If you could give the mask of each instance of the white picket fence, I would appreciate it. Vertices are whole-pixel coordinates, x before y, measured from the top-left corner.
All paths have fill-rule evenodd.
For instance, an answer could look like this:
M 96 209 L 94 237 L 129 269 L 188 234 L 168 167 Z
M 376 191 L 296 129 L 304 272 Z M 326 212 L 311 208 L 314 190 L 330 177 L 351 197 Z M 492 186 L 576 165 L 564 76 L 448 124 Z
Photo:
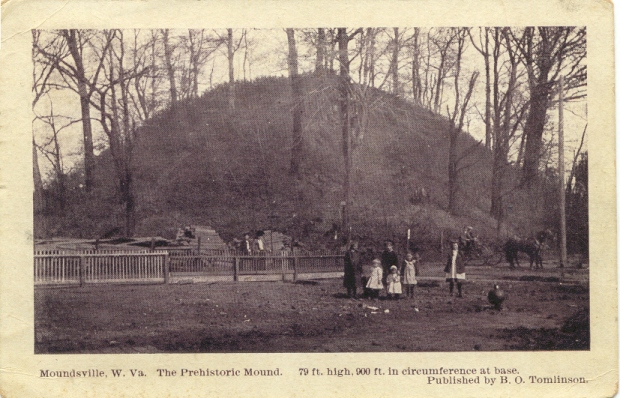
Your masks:
M 166 282 L 168 261 L 168 254 L 159 252 L 151 253 L 146 252 L 104 253 L 83 252 L 78 254 L 74 253 L 68 254 L 47 254 L 35 253 L 34 258 L 34 285 L 49 284 L 71 284 L 125 282 Z
M 175 251 L 171 252 L 159 250 L 151 251 L 115 251 L 89 251 L 77 252 L 55 251 L 36 251 L 34 257 L 34 285 L 82 285 L 89 283 L 168 283 L 171 277 L 197 276 L 222 277 L 232 281 L 239 281 L 241 276 L 256 275 L 268 275 L 295 280 L 299 274 L 336 273 L 343 271 L 343 254 L 321 252 L 313 253 L 279 253 L 275 255 L 263 255 L 249 256 L 234 252 L 218 253 L 198 253 Z

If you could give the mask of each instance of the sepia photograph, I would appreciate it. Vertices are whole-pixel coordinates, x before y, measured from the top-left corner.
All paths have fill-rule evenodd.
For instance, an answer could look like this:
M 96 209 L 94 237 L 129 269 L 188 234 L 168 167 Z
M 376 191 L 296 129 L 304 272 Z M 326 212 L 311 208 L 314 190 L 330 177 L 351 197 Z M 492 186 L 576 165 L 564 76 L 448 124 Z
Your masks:
M 361 352 L 588 350 L 590 346 L 588 233 L 587 28 L 578 26 L 530 27 L 429 27 L 278 29 L 190 29 L 32 30 L 33 89 L 34 255 L 35 353 Z
M 0 21 L 0 397 L 329 397 L 410 396 L 433 397 L 611 397 L 618 389 L 618 309 L 615 87 L 613 5 L 606 0 L 375 0 L 349 1 L 181 0 L 177 2 L 64 0 L 3 0 Z

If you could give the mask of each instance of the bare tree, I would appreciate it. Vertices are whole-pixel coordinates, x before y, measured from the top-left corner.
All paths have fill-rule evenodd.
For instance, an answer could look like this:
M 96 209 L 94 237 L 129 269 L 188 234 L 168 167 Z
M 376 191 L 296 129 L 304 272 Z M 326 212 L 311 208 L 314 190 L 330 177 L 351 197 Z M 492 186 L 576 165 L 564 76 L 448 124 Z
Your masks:
M 529 185 L 537 178 L 543 140 L 543 134 L 545 126 L 546 115 L 551 103 L 551 96 L 559 80 L 559 75 L 564 75 L 566 85 L 566 100 L 579 99 L 585 97 L 586 71 L 586 66 L 584 62 L 586 54 L 586 33 L 585 28 L 566 27 L 528 27 L 523 29 L 521 37 L 515 34 L 515 42 L 528 73 L 530 100 L 529 110 L 524 128 L 525 147 L 523 169 L 523 182 Z
M 477 44 L 470 32 L 470 38 L 471 42 L 475 48 L 484 58 L 485 70 L 485 113 L 484 117 L 485 129 L 485 147 L 490 150 L 491 146 L 492 135 L 491 118 L 491 85 L 490 62 L 490 58 L 491 54 L 489 48 L 489 30 L 492 28 L 486 27 L 479 27 L 479 43 Z
M 293 143 L 291 151 L 290 175 L 300 178 L 300 166 L 302 155 L 303 146 L 302 127 L 302 96 L 301 79 L 298 72 L 298 56 L 294 29 L 288 28 L 286 31 L 288 42 L 288 63 L 289 77 L 291 81 L 293 107 L 292 108 L 293 130 Z
M 235 42 L 233 29 L 229 28 L 227 30 L 227 35 L 223 37 L 218 34 L 222 40 L 226 43 L 226 53 L 228 61 L 228 75 L 229 79 L 228 94 L 228 104 L 230 109 L 235 109 L 235 84 L 234 61 L 234 57 L 236 52 L 240 47 L 245 35 L 245 31 L 242 31 L 241 36 L 237 42 Z
M 350 65 L 348 44 L 356 35 L 361 33 L 362 29 L 360 28 L 349 34 L 346 28 L 337 28 L 337 35 L 340 68 L 339 79 L 340 113 L 342 132 L 342 147 L 344 163 L 343 199 L 344 205 L 342 217 L 343 230 L 348 231 L 349 227 L 349 214 L 351 203 L 351 189 L 350 184 L 352 161 L 350 147 L 351 149 L 350 120 L 349 109 L 350 77 Z
M 91 31 L 70 30 L 62 30 L 57 33 L 64 41 L 60 48 L 66 44 L 68 51 L 52 51 L 51 47 L 42 45 L 40 41 L 34 42 L 37 53 L 44 57 L 49 64 L 53 66 L 55 70 L 59 72 L 64 84 L 59 88 L 69 88 L 80 96 L 81 117 L 84 143 L 84 157 L 85 187 L 87 191 L 92 190 L 95 164 L 90 109 L 90 102 L 101 72 L 103 64 L 103 57 L 97 57 L 92 73 L 88 77 L 84 63 L 84 47 L 90 44 Z M 104 47 L 109 45 L 109 39 L 103 41 Z
M 62 214 L 65 210 L 67 202 L 67 185 L 66 180 L 67 175 L 65 169 L 59 141 L 59 135 L 61 131 L 80 121 L 64 117 L 60 117 L 54 113 L 54 106 L 50 100 L 50 111 L 48 115 L 41 116 L 37 115 L 37 119 L 45 124 L 51 132 L 49 138 L 42 143 L 38 144 L 34 141 L 33 142 L 38 151 L 44 155 L 51 165 L 53 171 L 54 193 L 56 208 Z M 70 119 L 60 126 L 57 126 L 57 119 Z M 35 174 L 35 184 L 38 171 L 38 169 Z M 36 160 L 38 164 L 38 156 Z M 40 180 L 40 173 L 38 177 Z
M 164 46 L 164 53 L 165 65 L 168 76 L 171 104 L 172 108 L 175 106 L 178 100 L 178 93 L 176 83 L 175 72 L 175 68 L 173 62 L 173 57 L 174 47 L 171 42 L 169 29 L 162 29 L 162 38 Z
M 465 28 L 457 28 L 451 33 L 452 38 L 446 41 L 450 43 L 455 42 L 456 46 L 456 58 L 454 66 L 455 70 L 454 77 L 454 107 L 452 113 L 448 108 L 448 113 L 450 126 L 449 131 L 449 152 L 448 175 L 448 207 L 451 214 L 458 214 L 458 195 L 460 188 L 460 172 L 469 166 L 461 166 L 460 164 L 463 159 L 470 154 L 475 145 L 459 154 L 459 137 L 463 129 L 465 117 L 468 111 L 468 105 L 475 86 L 476 81 L 479 74 L 477 71 L 473 72 L 469 80 L 466 94 L 461 102 L 460 84 L 461 64 L 462 55 L 465 47 L 465 40 L 469 30 Z M 444 52 L 447 52 L 447 47 Z
M 430 85 L 434 86 L 434 90 L 431 90 L 432 104 L 433 111 L 437 113 L 440 111 L 443 100 L 443 90 L 444 82 L 447 76 L 447 72 L 452 68 L 453 64 L 450 50 L 454 41 L 458 35 L 453 35 L 450 29 L 441 28 L 432 34 L 429 32 L 428 38 L 429 42 L 433 44 L 436 49 L 436 56 L 438 59 L 438 64 L 432 66 L 436 70 L 435 81 Z M 429 68 L 432 67 L 429 62 Z M 430 57 L 430 50 L 429 52 L 429 59 Z
M 148 72 L 148 68 L 135 69 L 126 65 L 126 55 L 124 35 L 123 30 L 113 30 L 111 31 L 104 31 L 106 36 L 111 37 L 113 45 L 107 46 L 104 50 L 106 81 L 101 83 L 97 88 L 98 102 L 93 102 L 93 106 L 100 112 L 100 123 L 108 139 L 109 148 L 116 169 L 120 199 L 124 206 L 125 222 L 125 236 L 132 236 L 135 228 L 135 199 L 132 163 L 134 144 L 137 129 L 135 120 L 138 114 L 131 107 L 131 103 L 129 99 L 133 79 L 144 78 Z
M 199 89 L 199 80 L 204 66 L 223 43 L 219 37 L 213 37 L 209 35 L 205 29 L 188 29 L 187 34 L 179 35 L 179 49 L 181 50 L 179 56 L 179 66 L 181 73 L 180 98 L 197 98 Z
M 40 31 L 36 30 L 32 30 L 32 34 L 33 46 L 32 50 L 33 70 L 33 85 L 32 89 L 34 96 L 32 103 L 33 112 L 35 109 L 36 105 L 42 96 L 46 94 L 50 89 L 48 82 L 54 71 L 54 64 L 47 62 L 43 62 L 39 56 L 40 36 Z M 37 145 L 33 129 L 33 170 L 34 188 L 33 203 L 35 216 L 41 214 L 44 210 L 45 206 L 43 192 L 43 184 L 39 166 Z M 56 50 L 51 50 L 51 53 L 56 53 Z M 45 226 L 43 226 L 42 230 L 45 230 Z
M 392 92 L 396 95 L 400 95 L 399 69 L 400 38 L 399 37 L 399 28 L 395 27 L 393 30 L 394 36 L 391 42 L 391 48 L 390 73 L 392 77 Z
M 317 34 L 316 47 L 315 73 L 319 76 L 323 75 L 325 71 L 326 46 L 326 37 L 324 28 L 318 28 Z
M 422 85 L 420 71 L 421 66 L 420 63 L 420 57 L 421 53 L 420 44 L 420 28 L 416 27 L 413 34 L 411 47 L 412 51 L 412 95 L 414 103 L 421 106 L 422 100 Z

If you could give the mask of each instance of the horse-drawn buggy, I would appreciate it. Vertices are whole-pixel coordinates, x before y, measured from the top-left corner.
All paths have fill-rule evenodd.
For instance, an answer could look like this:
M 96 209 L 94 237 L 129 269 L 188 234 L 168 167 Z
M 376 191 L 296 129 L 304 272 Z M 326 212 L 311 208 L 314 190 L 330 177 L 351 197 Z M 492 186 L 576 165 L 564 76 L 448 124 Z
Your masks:
M 459 245 L 464 256 L 466 262 L 472 265 L 493 266 L 497 266 L 505 260 L 509 263 L 509 267 L 513 269 L 520 267 L 519 258 L 520 253 L 526 254 L 529 258 L 530 262 L 530 269 L 543 269 L 543 253 L 550 246 L 547 244 L 555 238 L 552 232 L 547 229 L 527 238 L 522 238 L 515 236 L 510 238 L 504 242 L 485 242 L 477 237 L 459 238 Z
M 469 265 L 488 266 L 496 266 L 503 260 L 503 253 L 500 246 L 494 243 L 486 242 L 483 241 L 477 237 L 474 237 L 470 240 L 465 242 L 460 240 L 459 244 L 465 260 Z

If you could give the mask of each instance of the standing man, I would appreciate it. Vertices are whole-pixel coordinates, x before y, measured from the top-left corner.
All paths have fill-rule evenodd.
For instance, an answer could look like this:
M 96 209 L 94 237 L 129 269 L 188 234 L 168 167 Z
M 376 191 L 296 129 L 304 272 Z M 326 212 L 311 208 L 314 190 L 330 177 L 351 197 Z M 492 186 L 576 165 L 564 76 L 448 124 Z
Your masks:
M 462 297 L 462 283 L 466 280 L 465 269 L 465 265 L 462 253 L 459 249 L 458 241 L 454 240 L 452 243 L 452 249 L 448 255 L 447 262 L 444 271 L 446 274 L 446 281 L 449 282 L 449 289 L 450 295 L 453 295 L 454 284 L 456 281 L 458 292 L 458 297 Z
M 385 249 L 382 254 L 381 258 L 381 262 L 383 270 L 383 277 L 382 281 L 385 286 L 386 281 L 388 274 L 389 276 L 391 266 L 398 266 L 398 259 L 396 254 L 394 251 L 394 242 L 390 240 L 385 240 Z
M 344 276 L 343 285 L 347 290 L 347 294 L 349 298 L 357 299 L 357 287 L 359 286 L 363 288 L 362 281 L 362 274 L 361 255 L 358 249 L 358 242 L 352 242 L 349 249 L 345 254 L 344 261 Z
M 250 241 L 250 237 L 249 233 L 245 233 L 243 241 L 241 243 L 241 249 L 244 255 L 251 255 L 252 253 L 252 248 L 253 244 L 251 240 Z

